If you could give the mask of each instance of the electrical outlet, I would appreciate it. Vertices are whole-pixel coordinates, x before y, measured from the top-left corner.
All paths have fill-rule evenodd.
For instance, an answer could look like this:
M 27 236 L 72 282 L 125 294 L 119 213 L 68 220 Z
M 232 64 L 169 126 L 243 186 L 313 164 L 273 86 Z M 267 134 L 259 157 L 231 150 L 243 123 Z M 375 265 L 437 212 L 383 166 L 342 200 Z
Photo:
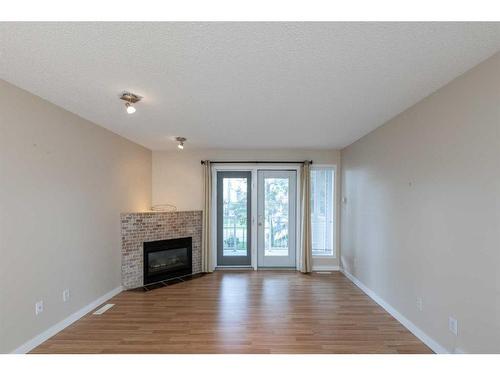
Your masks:
M 418 311 L 423 311 L 423 301 L 422 297 L 417 297 L 416 302 L 416 306 Z
M 43 301 L 39 301 L 35 303 L 35 314 L 38 315 L 42 313 L 43 311 Z
M 64 302 L 67 302 L 70 298 L 70 291 L 69 289 L 65 289 L 64 291 L 63 289 L 62 297 Z
M 453 333 L 453 334 L 457 336 L 458 334 L 458 323 L 457 319 L 453 318 L 454 317 L 449 317 L 449 324 L 448 322 L 449 331 Z

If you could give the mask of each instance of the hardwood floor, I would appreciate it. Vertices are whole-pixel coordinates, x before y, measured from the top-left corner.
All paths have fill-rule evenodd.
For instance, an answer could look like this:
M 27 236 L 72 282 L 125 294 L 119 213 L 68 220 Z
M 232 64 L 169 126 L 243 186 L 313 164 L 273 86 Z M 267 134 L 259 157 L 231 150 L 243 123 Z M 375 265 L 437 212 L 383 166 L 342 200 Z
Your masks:
M 210 274 L 196 279 L 146 292 L 126 291 L 107 302 L 117 304 L 101 316 L 89 314 L 33 350 L 32 353 L 431 353 L 433 352 L 340 273 L 304 275 L 294 271 L 269 271 L 247 272 L 227 271 Z

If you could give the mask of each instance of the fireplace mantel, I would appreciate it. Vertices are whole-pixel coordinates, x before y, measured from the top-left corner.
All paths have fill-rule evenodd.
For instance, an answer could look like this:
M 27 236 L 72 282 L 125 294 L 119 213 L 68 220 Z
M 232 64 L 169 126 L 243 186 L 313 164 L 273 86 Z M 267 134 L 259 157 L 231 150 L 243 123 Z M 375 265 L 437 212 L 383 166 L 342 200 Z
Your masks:
M 192 267 L 193 273 L 197 273 L 201 272 L 201 249 L 202 227 L 202 211 L 191 211 L 157 212 L 147 211 L 149 212 L 130 212 L 121 214 L 122 258 L 122 284 L 125 289 L 132 289 L 143 285 L 143 246 L 144 242 L 172 239 L 186 237 L 192 237 Z

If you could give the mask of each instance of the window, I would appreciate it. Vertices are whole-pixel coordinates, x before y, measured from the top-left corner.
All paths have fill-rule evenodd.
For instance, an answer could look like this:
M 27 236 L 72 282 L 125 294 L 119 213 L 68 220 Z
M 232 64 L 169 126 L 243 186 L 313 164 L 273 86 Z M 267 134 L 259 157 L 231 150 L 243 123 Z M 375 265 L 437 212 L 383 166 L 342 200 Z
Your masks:
M 333 167 L 315 167 L 311 169 L 311 215 L 312 237 L 312 252 L 313 256 L 322 256 L 335 257 L 335 206 L 334 201 L 335 175 L 335 171 Z

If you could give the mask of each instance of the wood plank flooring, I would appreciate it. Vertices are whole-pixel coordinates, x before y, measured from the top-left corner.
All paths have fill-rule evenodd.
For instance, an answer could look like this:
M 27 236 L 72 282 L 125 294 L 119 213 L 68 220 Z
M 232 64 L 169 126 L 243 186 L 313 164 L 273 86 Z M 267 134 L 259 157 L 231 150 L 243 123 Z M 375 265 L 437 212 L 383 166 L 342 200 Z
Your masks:
M 102 315 L 87 315 L 34 349 L 31 353 L 432 353 L 432 351 L 339 272 L 305 275 L 292 271 L 219 271 L 196 279 L 146 292 L 124 291 L 108 302 L 116 305 Z

